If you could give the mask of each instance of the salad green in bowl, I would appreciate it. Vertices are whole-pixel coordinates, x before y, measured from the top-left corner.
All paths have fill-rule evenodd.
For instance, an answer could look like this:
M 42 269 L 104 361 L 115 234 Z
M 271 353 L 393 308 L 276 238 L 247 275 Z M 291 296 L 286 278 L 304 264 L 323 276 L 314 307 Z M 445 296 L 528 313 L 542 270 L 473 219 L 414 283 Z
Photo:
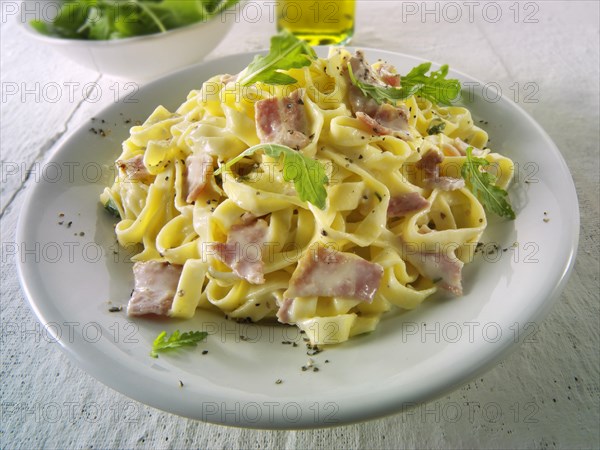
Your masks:
M 51 21 L 33 20 L 29 23 L 35 30 L 44 35 L 69 39 L 106 40 L 127 38 L 163 32 L 200 22 L 205 22 L 212 19 L 225 10 L 237 4 L 241 0 L 63 0 Z

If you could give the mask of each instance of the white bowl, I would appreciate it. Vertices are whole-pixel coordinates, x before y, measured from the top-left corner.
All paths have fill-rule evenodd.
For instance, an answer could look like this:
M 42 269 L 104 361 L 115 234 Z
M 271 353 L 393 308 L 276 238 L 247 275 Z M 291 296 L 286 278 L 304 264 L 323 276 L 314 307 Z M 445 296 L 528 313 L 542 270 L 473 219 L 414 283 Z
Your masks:
M 107 75 L 139 81 L 147 81 L 200 61 L 217 46 L 226 35 L 235 21 L 233 14 L 219 14 L 208 21 L 196 23 L 164 32 L 129 38 L 102 41 L 69 39 L 47 36 L 38 32 L 28 23 L 22 23 L 22 27 L 29 36 L 42 44 L 47 45 L 80 65 Z

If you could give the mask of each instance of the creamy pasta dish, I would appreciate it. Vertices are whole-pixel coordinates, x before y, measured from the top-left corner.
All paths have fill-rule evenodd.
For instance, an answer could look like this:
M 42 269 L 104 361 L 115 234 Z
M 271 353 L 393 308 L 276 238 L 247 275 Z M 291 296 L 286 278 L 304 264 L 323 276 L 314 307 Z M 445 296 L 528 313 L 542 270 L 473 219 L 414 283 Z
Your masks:
M 513 162 L 487 148 L 488 134 L 476 125 L 467 108 L 453 105 L 432 90 L 458 81 L 445 79 L 447 67 L 429 75 L 416 72 L 403 76 L 385 61 L 367 62 L 368 55 L 332 47 L 327 58 L 318 58 L 310 48 L 286 34 L 273 38 L 270 55 L 258 57 L 239 74 L 220 74 L 208 79 L 174 112 L 159 106 L 142 125 L 133 127 L 116 162 L 118 173 L 113 185 L 104 189 L 100 201 L 119 218 L 115 231 L 120 246 L 140 248 L 133 258 L 134 287 L 127 310 L 129 316 L 157 315 L 187 319 L 207 309 L 220 310 L 230 319 L 255 322 L 269 319 L 300 327 L 314 345 L 341 343 L 358 334 L 374 331 L 383 314 L 397 307 L 408 311 L 439 291 L 458 297 L 463 292 L 461 270 L 471 259 L 487 223 L 486 212 L 499 210 L 489 200 L 507 203 L 505 191 L 513 175 Z

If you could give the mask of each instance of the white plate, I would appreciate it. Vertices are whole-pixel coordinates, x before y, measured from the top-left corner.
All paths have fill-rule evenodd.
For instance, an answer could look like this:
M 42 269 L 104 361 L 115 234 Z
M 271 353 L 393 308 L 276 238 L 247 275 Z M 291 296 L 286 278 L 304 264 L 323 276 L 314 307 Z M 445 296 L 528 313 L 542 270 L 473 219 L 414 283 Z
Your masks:
M 217 73 L 236 73 L 255 56 L 246 53 L 195 66 L 143 87 L 138 94 L 139 103 L 118 103 L 97 114 L 97 119 L 78 130 L 49 158 L 39 183 L 33 185 L 20 217 L 17 234 L 23 250 L 19 259 L 19 276 L 31 306 L 47 331 L 47 339 L 57 339 L 68 354 L 99 381 L 141 402 L 183 416 L 221 424 L 261 428 L 308 428 L 353 422 L 398 412 L 452 390 L 495 364 L 515 344 L 535 337 L 535 323 L 562 291 L 574 261 L 579 229 L 578 203 L 572 179 L 558 149 L 543 130 L 525 112 L 509 100 L 486 101 L 475 88 L 475 99 L 468 104 L 476 120 L 487 120 L 492 149 L 513 158 L 518 168 L 516 182 L 510 191 L 518 219 L 491 223 L 483 241 L 499 244 L 501 251 L 479 258 L 464 269 L 465 296 L 453 299 L 431 299 L 414 311 L 386 316 L 376 331 L 313 356 L 319 372 L 300 370 L 309 360 L 301 336 L 293 326 L 239 324 L 200 310 L 192 321 L 128 320 L 123 312 L 110 314 L 108 301 L 125 305 L 132 287 L 132 273 L 126 250 L 114 255 L 113 221 L 98 202 L 98 195 L 113 176 L 111 166 L 130 127 L 125 119 L 144 120 L 159 103 L 174 110 L 184 99 L 189 90 L 200 87 L 203 80 Z M 198 348 L 152 358 L 148 354 L 153 340 L 161 330 L 207 330 L 212 334 Z M 383 57 L 404 72 L 423 61 L 409 56 L 374 50 L 365 50 L 371 62 Z M 89 131 L 91 127 L 111 130 L 105 139 Z M 455 72 L 462 81 L 476 81 Z

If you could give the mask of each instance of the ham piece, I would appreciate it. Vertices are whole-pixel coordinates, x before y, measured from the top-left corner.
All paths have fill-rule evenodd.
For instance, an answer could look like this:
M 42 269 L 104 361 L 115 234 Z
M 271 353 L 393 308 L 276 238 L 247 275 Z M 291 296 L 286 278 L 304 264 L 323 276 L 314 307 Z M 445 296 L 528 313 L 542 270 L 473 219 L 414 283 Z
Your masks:
M 295 297 L 318 296 L 351 298 L 364 301 L 371 302 L 379 285 L 383 272 L 381 265 L 369 262 L 355 254 L 338 251 L 320 246 L 315 250 L 308 251 L 299 262 L 290 280 L 290 285 L 285 295 L 287 297 Z
M 255 116 L 257 133 L 261 143 L 272 143 L 285 145 L 294 149 L 299 150 L 307 145 L 310 141 L 308 134 L 308 123 L 304 103 L 302 99 L 302 90 L 296 90 L 287 97 L 281 98 L 271 98 L 258 101 L 255 105 Z
M 135 283 L 134 290 L 128 304 L 127 313 L 130 316 L 141 316 L 150 314 L 166 316 L 172 305 L 183 266 L 177 265 L 173 265 L 167 262 L 149 261 L 147 262 L 135 262 L 133 269 Z
M 438 252 L 419 252 L 415 253 L 409 253 L 406 255 L 408 260 L 417 270 L 421 275 L 431 279 L 441 288 L 459 296 L 463 293 L 461 280 L 462 278 L 461 272 L 464 264 L 455 256 L 454 252 L 446 254 Z
M 444 157 L 437 149 L 429 149 L 416 164 L 416 167 L 422 170 L 424 177 L 423 181 L 426 187 L 433 189 L 438 189 L 446 191 L 450 191 L 465 188 L 465 183 L 464 179 L 444 176 L 439 176 L 439 164 L 443 161 Z
M 406 108 L 402 107 L 397 107 L 387 104 L 382 104 L 377 109 L 373 116 L 367 114 L 359 111 L 355 113 L 358 119 L 370 127 L 373 133 L 377 135 L 393 135 L 407 140 L 411 138 L 408 128 L 408 118 Z
M 429 202 L 417 192 L 408 192 L 391 197 L 388 207 L 387 213 L 388 217 L 402 217 L 409 213 L 421 210 L 426 208 L 429 206 Z
M 401 83 L 401 79 L 399 74 L 395 72 L 395 68 L 391 65 L 387 63 L 382 63 L 377 66 L 375 70 L 378 77 L 384 82 L 388 85 L 394 87 L 400 87 Z
M 265 282 L 264 275 L 264 264 L 262 260 L 262 248 L 268 233 L 268 225 L 264 220 L 260 219 L 253 221 L 245 220 L 243 223 L 234 225 L 231 228 L 226 243 L 217 243 L 214 247 L 216 257 L 225 264 L 232 269 L 235 274 L 253 284 L 261 284 Z
M 316 250 L 310 250 L 299 260 L 298 265 L 291 277 L 288 290 L 284 294 L 284 301 L 279 310 L 277 316 L 280 321 L 286 323 L 290 321 L 289 312 L 293 305 L 293 300 L 297 297 L 311 297 L 315 296 L 348 298 L 368 302 L 372 301 L 380 283 L 383 273 L 383 268 L 378 264 L 369 262 L 355 254 L 342 252 L 318 246 Z
M 186 166 L 186 180 L 187 192 L 186 203 L 192 203 L 197 199 L 205 187 L 208 179 L 213 170 L 213 159 L 208 153 L 201 153 L 199 154 L 193 154 L 187 157 L 185 164 Z
M 127 160 L 118 160 L 117 163 L 118 167 L 122 169 L 125 173 L 128 181 L 139 181 L 143 183 L 147 183 L 151 182 L 153 177 L 148 171 L 144 164 L 143 159 L 143 155 L 139 154 Z
M 384 103 L 380 105 L 373 99 L 363 94 L 357 86 L 350 84 L 349 91 L 349 99 L 352 110 L 357 118 L 368 126 L 375 135 L 393 135 L 405 140 L 411 139 L 408 123 L 408 112 L 405 107 L 399 107 Z M 400 77 L 392 72 L 392 67 L 386 64 L 380 65 L 376 71 L 366 62 L 364 55 L 360 50 L 349 60 L 354 77 L 363 83 L 385 87 L 400 87 Z

